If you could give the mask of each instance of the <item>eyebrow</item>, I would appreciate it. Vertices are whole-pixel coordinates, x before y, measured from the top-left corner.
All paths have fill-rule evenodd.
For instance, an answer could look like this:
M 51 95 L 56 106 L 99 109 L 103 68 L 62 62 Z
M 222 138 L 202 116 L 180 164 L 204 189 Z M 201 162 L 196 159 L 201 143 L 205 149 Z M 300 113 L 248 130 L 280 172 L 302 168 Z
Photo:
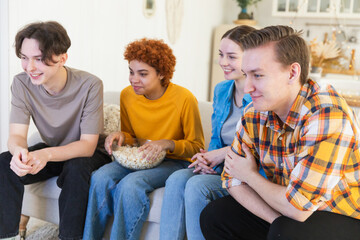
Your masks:
M 148 70 L 146 69 L 141 69 L 136 72 L 148 72 Z M 129 70 L 134 71 L 130 68 L 129 66 Z
M 257 69 L 253 69 L 248 72 L 252 73 L 257 72 L 259 71 L 263 71 L 262 70 L 261 68 L 255 68 Z M 246 72 L 242 69 L 240 70 L 244 73 Z
M 27 56 L 21 52 L 20 51 L 20 55 L 22 56 L 29 57 Z M 39 58 L 37 57 L 42 57 L 42 55 L 37 55 L 32 57 Z
M 230 55 L 231 54 L 238 54 L 235 52 L 224 52 Z M 219 52 L 222 53 L 222 52 L 219 48 Z

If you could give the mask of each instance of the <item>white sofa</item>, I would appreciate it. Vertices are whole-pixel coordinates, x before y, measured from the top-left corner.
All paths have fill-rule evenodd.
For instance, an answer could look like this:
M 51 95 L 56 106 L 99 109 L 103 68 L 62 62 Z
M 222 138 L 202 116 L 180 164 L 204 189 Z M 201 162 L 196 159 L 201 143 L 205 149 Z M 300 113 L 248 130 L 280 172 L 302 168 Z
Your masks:
M 58 200 L 60 189 L 56 184 L 57 177 L 54 177 L 45 181 L 25 186 L 25 191 L 23 201 L 22 214 L 40 219 L 46 221 L 57 224 L 59 223 Z M 149 215 L 143 227 L 140 239 L 153 240 L 159 239 L 160 219 L 163 193 L 165 188 L 157 189 L 150 194 L 150 210 Z M 211 136 L 211 124 L 212 104 L 209 102 L 199 101 L 199 106 L 204 134 L 206 147 L 208 146 Z M 106 103 L 119 104 L 120 94 L 119 92 L 106 92 L 104 95 L 104 102 Z M 30 138 L 28 142 L 30 146 L 41 141 L 39 134 L 34 133 Z M 104 239 L 110 239 L 110 231 L 112 220 L 108 224 Z

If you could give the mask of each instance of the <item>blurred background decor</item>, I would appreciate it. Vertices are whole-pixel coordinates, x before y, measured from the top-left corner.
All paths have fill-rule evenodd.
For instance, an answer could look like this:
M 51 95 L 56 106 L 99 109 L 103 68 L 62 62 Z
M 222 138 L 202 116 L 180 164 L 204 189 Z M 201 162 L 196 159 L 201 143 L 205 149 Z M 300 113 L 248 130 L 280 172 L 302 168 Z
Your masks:
M 248 14 L 247 11 L 247 7 L 255 4 L 261 1 L 262 0 L 236 0 L 236 1 L 238 5 L 241 9 L 241 11 L 238 16 L 238 19 L 253 19 L 253 18 L 252 14 Z
M 314 39 L 310 41 L 311 63 L 311 72 L 314 73 L 321 73 L 323 68 L 341 68 L 340 59 L 344 58 L 341 47 L 338 44 L 335 40 L 333 40 L 327 41 L 326 39 L 322 42 L 318 42 L 316 37 Z

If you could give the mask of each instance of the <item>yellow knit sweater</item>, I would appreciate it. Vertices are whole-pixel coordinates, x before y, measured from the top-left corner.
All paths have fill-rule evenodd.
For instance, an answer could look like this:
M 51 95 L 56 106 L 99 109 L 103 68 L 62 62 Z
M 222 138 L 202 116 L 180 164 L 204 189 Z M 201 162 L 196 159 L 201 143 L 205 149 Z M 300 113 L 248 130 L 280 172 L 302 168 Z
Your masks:
M 170 82 L 165 92 L 159 99 L 154 100 L 150 100 L 142 95 L 137 95 L 130 85 L 121 92 L 120 101 L 120 107 L 121 129 L 127 137 L 134 137 L 143 139 L 156 140 L 166 139 L 171 140 L 176 144 L 173 152 L 167 152 L 166 157 L 176 159 L 190 160 L 193 155 L 198 152 L 200 148 L 204 149 L 204 139 L 199 110 L 197 100 L 189 90 Z

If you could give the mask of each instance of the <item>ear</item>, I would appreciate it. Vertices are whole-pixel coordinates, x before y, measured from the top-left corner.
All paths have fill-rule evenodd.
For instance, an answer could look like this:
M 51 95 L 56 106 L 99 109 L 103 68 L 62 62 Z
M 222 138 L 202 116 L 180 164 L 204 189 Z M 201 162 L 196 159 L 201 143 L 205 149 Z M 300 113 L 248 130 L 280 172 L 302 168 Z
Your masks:
M 295 62 L 290 65 L 289 84 L 293 84 L 299 82 L 300 82 L 301 67 L 299 63 Z
M 65 64 L 68 58 L 68 54 L 66 53 L 62 54 L 60 56 L 60 62 L 62 65 L 66 65 Z

